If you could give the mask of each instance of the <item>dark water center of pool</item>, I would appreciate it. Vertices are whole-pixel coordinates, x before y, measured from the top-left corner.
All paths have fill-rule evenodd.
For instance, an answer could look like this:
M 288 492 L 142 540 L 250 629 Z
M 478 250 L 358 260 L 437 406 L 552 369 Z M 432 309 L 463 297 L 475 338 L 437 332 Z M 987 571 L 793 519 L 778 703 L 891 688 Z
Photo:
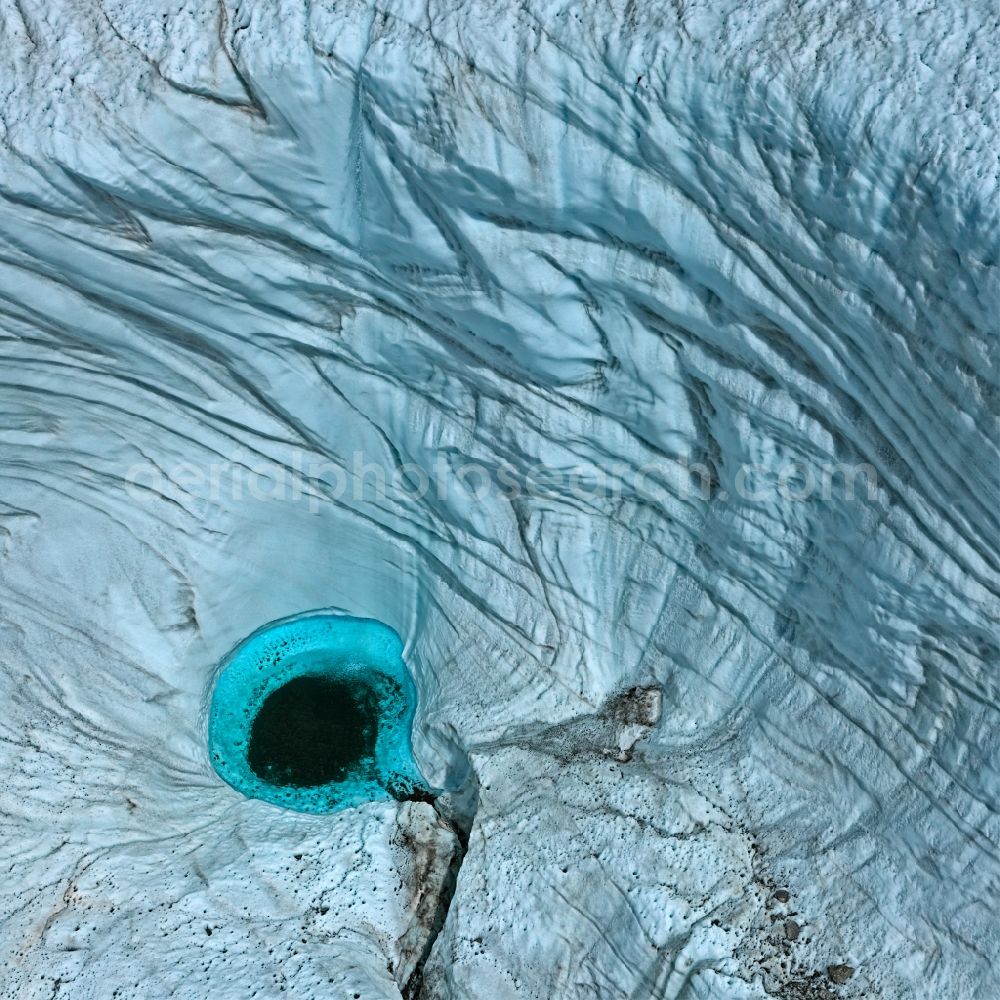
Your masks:
M 310 787 L 343 780 L 348 774 L 362 768 L 373 760 L 378 732 L 379 701 L 374 690 L 363 681 L 317 675 L 298 676 L 273 692 L 265 699 L 251 727 L 247 759 L 250 768 L 261 779 L 275 785 Z

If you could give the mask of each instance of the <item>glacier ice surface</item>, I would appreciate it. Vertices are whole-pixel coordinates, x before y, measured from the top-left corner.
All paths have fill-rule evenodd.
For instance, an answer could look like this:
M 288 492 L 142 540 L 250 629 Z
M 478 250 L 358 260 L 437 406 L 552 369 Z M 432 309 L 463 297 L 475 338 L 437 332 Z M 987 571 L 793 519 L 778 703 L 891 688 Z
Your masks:
M 989 998 L 1000 968 L 1000 558 L 998 554 L 998 13 L 987 0 L 685 0 L 672 3 L 300 0 L 5 2 L 0 112 L 0 450 L 0 857 L 0 995 L 21 999 L 306 997 L 663 1000 Z M 399 635 L 418 695 L 412 751 L 438 802 L 371 801 L 324 816 L 277 808 L 223 783 L 209 763 L 205 707 L 216 663 L 260 625 L 318 607 L 382 621 Z M 789 465 L 819 484 L 831 468 L 866 466 L 874 488 L 776 491 L 768 480 Z M 517 493 L 473 490 L 470 467 L 548 483 Z M 704 471 L 707 496 L 670 471 Z M 571 488 L 581 468 L 605 489 Z

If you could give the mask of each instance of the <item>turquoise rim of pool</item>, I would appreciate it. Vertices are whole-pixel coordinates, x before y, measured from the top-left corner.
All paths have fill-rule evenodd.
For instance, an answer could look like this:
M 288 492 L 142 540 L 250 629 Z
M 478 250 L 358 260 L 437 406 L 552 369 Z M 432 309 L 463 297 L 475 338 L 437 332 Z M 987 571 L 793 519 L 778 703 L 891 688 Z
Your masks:
M 219 664 L 209 710 L 208 741 L 210 763 L 222 780 L 247 797 L 306 813 L 330 813 L 372 800 L 427 798 L 431 793 L 421 777 L 412 754 L 411 731 L 416 705 L 416 689 L 402 656 L 403 643 L 395 631 L 378 621 L 325 612 L 313 612 L 266 624 L 236 646 Z M 378 727 L 373 756 L 339 780 L 321 785 L 303 787 L 268 783 L 252 770 L 247 758 L 253 724 L 261 707 L 270 695 L 296 678 L 318 676 L 366 686 L 375 693 L 378 706 Z

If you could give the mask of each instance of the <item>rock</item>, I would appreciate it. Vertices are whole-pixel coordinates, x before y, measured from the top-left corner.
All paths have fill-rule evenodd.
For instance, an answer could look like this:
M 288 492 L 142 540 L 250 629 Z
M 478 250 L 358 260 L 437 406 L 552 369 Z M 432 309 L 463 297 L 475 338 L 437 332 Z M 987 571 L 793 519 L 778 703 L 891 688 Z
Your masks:
M 827 974 L 829 978 L 834 984 L 841 985 L 845 983 L 854 976 L 855 969 L 848 964 L 832 965 L 827 967 Z

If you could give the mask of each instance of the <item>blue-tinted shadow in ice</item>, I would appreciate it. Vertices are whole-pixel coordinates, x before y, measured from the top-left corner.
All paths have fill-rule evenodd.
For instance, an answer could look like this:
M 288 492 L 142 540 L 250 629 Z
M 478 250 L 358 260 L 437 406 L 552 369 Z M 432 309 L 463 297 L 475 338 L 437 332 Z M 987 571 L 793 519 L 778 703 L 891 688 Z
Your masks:
M 209 712 L 208 737 L 211 763 L 221 778 L 244 795 L 303 812 L 326 813 L 382 798 L 430 798 L 413 759 L 410 736 L 416 697 L 414 685 L 402 658 L 402 643 L 395 631 L 376 621 L 322 612 L 267 624 L 237 646 L 220 665 Z

